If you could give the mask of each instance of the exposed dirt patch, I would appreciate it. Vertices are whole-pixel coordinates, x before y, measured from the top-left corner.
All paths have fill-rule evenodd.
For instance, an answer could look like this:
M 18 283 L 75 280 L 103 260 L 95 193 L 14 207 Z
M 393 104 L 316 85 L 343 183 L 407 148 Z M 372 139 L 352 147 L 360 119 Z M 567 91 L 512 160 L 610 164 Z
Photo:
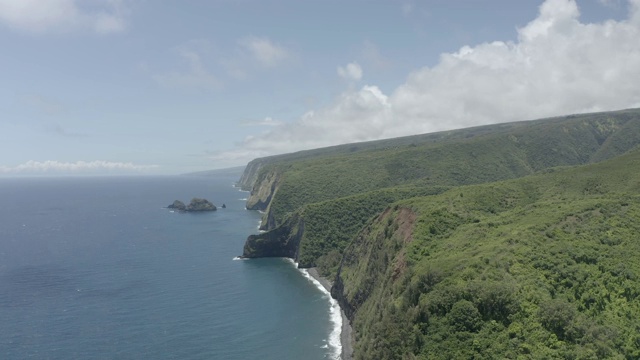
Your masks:
M 415 223 L 417 217 L 416 213 L 412 210 L 408 208 L 401 208 L 397 216 L 396 220 L 398 227 L 396 234 L 400 236 L 403 240 L 405 244 L 410 243 L 413 239 L 412 235 Z
M 400 208 L 393 225 L 398 227 L 394 234 L 394 236 L 405 245 L 409 243 L 413 240 L 413 236 L 412 236 L 415 223 L 417 216 L 414 211 L 408 208 Z M 392 273 L 392 277 L 394 281 L 400 277 L 404 273 L 408 266 L 407 264 L 404 246 L 398 253 L 395 258 Z
M 388 217 L 392 210 L 390 207 L 388 207 L 378 216 L 377 221 L 379 222 Z

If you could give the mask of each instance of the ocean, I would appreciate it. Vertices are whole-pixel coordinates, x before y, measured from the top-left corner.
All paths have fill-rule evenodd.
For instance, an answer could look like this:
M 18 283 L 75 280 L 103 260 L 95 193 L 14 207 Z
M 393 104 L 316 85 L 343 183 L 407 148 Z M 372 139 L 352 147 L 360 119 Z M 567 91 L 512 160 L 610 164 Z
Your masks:
M 339 317 L 328 294 L 289 261 L 282 259 L 238 260 L 246 237 L 256 232 L 261 214 L 244 209 L 247 194 L 231 186 L 240 174 L 211 177 L 171 176 L 163 177 L 6 178 L 0 180 L 0 295 L 0 359 L 13 359 L 337 359 L 340 351 L 338 323 Z M 178 213 L 165 208 L 177 199 L 187 202 L 194 197 L 205 197 L 218 206 L 218 211 L 206 213 Z

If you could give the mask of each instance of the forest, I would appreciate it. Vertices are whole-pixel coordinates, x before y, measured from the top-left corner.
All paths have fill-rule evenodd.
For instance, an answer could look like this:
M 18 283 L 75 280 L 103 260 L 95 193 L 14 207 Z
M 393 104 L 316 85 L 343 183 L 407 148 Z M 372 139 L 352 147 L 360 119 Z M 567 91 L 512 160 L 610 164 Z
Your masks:
M 340 303 L 354 327 L 355 359 L 554 358 L 579 359 L 640 359 L 640 285 L 640 245 L 638 241 L 640 210 L 640 110 L 626 110 L 502 124 L 360 144 L 352 144 L 254 160 L 243 177 L 255 197 L 262 197 L 265 233 L 249 237 L 244 249 L 245 257 L 286 256 L 294 258 L 301 267 L 317 267 L 322 275 L 334 281 L 332 294 Z

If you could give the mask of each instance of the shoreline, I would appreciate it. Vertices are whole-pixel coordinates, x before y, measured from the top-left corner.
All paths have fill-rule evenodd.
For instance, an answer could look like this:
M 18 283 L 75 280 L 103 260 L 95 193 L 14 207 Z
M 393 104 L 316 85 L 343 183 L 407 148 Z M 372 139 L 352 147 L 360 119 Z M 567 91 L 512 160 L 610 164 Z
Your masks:
M 343 360 L 353 360 L 353 355 L 352 328 L 342 308 L 340 308 L 342 319 L 342 326 L 340 338 L 342 348 L 340 358 Z M 332 282 L 322 276 L 321 277 L 316 268 L 306 268 L 307 272 L 312 278 L 316 280 L 324 287 L 327 292 L 331 293 Z

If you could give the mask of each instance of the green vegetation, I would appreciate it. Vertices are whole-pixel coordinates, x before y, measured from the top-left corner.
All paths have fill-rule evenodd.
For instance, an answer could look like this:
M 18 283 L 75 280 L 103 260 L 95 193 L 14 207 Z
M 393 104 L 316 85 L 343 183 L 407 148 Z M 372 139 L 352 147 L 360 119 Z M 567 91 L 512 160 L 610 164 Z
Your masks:
M 474 184 L 520 177 L 554 166 L 583 164 L 616 156 L 632 148 L 640 136 L 640 127 L 633 118 L 637 118 L 640 112 L 636 110 L 619 112 L 585 115 L 565 118 L 497 125 L 432 134 L 428 136 L 404 138 L 383 141 L 386 147 L 372 145 L 378 142 L 368 143 L 371 149 L 359 144 L 350 146 L 365 148 L 350 154 L 340 150 L 321 157 L 313 152 L 306 152 L 271 158 L 258 173 L 252 196 L 260 195 L 263 199 L 277 191 L 268 204 L 257 208 L 268 212 L 264 228 L 272 229 L 283 223 L 287 216 L 305 205 L 371 191 L 420 181 L 422 186 L 453 186 Z M 279 178 L 275 187 L 272 182 L 263 180 Z M 325 155 L 328 150 L 315 151 Z M 249 203 L 257 201 L 250 198 Z
M 302 267 L 317 266 L 323 275 L 335 280 L 332 291 L 351 320 L 356 338 L 355 355 L 358 359 L 556 358 L 579 359 L 640 359 L 640 284 L 640 243 L 635 239 L 640 231 L 640 175 L 640 149 L 633 150 L 640 142 L 640 109 L 480 127 L 369 143 L 348 145 L 254 160 L 242 179 L 254 179 L 251 204 L 266 211 L 262 226 L 270 231 L 249 238 L 243 252 L 247 257 L 284 256 L 296 259 Z
M 635 359 L 640 356 L 640 283 L 640 245 L 638 241 L 640 210 L 640 150 L 600 164 L 556 170 L 545 174 L 504 182 L 457 188 L 439 195 L 398 202 L 380 218 L 366 226 L 346 251 L 339 277 L 343 303 L 355 313 L 353 325 L 357 333 L 356 359 L 426 358 L 430 359 L 467 358 L 489 359 L 498 358 Z M 407 214 L 414 214 L 410 240 L 397 224 L 407 219 Z
M 337 199 L 308 205 L 301 212 L 305 220 L 305 229 L 299 249 L 298 262 L 301 267 L 307 267 L 318 266 L 323 275 L 331 278 L 335 276 L 339 264 L 342 257 L 342 252 L 351 240 L 371 218 L 383 211 L 389 204 L 399 200 L 417 196 L 431 195 L 440 193 L 448 189 L 443 187 L 428 187 L 404 186 L 379 190 Z
M 496 125 L 411 137 L 309 151 L 275 157 L 254 160 L 247 172 L 256 175 L 256 182 L 248 207 L 266 210 L 262 228 L 271 230 L 281 227 L 277 236 L 265 235 L 259 239 L 279 241 L 296 237 L 297 232 L 283 237 L 292 226 L 291 217 L 304 221 L 306 230 L 302 233 L 299 250 L 294 256 L 302 267 L 318 266 L 321 273 L 333 278 L 345 247 L 365 223 L 391 203 L 402 199 L 441 192 L 447 187 L 488 182 L 521 177 L 554 166 L 583 164 L 616 156 L 633 147 L 640 137 L 640 127 L 637 109 L 619 112 L 583 115 L 564 118 Z M 244 256 L 260 256 L 259 252 L 252 251 Z M 283 248 L 282 244 L 274 244 L 278 248 Z M 258 165 L 262 169 L 255 174 Z

